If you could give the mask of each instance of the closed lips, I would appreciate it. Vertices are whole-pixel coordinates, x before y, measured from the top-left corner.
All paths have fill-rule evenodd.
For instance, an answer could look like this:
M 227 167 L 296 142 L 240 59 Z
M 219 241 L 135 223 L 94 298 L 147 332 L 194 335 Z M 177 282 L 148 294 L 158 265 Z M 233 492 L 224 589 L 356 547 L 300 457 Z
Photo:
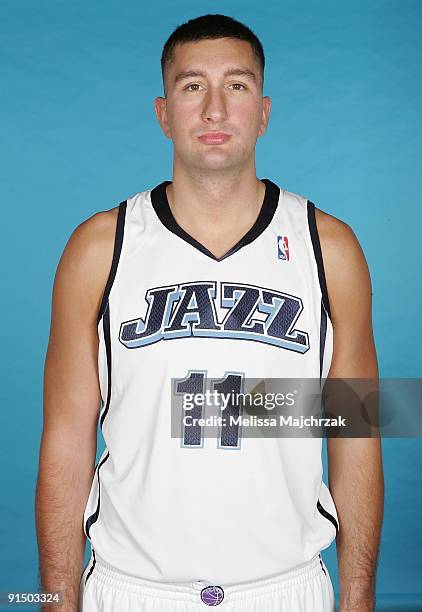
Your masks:
M 222 132 L 210 132 L 199 136 L 199 139 L 204 142 L 214 142 L 219 143 L 226 142 L 231 136 L 232 135 Z

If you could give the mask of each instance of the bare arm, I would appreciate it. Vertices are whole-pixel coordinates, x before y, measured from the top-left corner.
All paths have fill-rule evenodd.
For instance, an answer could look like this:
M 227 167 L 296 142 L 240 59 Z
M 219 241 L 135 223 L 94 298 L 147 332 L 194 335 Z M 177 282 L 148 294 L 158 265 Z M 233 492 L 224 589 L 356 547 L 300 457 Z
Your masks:
M 337 509 L 339 520 L 339 532 L 336 540 L 340 583 L 340 611 L 372 612 L 375 608 L 375 580 L 383 511 L 383 475 L 380 438 L 327 438 L 330 489 Z M 333 217 L 317 211 L 317 221 L 323 255 L 333 325 L 334 343 L 333 358 L 328 378 L 358 378 L 373 379 L 376 390 L 378 379 L 378 368 L 372 328 L 372 297 L 370 276 L 364 255 L 355 235 L 350 227 Z
M 83 515 L 92 480 L 95 460 L 97 423 L 100 401 L 97 360 L 98 342 L 96 319 L 111 263 L 116 219 L 115 209 L 95 215 L 76 228 L 68 242 L 58 265 L 54 282 L 50 334 L 44 370 L 44 416 L 35 504 L 37 536 L 39 555 L 40 588 L 45 591 L 62 591 L 64 602 L 60 609 L 72 612 L 77 610 L 78 592 L 84 554 L 85 538 L 83 530 Z

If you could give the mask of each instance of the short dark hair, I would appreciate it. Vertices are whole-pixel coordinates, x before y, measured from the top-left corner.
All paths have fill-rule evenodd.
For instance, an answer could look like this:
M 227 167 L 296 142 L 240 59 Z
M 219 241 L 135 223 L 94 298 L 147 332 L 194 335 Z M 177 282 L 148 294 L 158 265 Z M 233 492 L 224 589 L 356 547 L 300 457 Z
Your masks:
M 161 57 L 161 67 L 164 90 L 166 94 L 165 81 L 165 71 L 167 67 L 174 59 L 174 50 L 177 45 L 189 42 L 195 42 L 208 39 L 229 38 L 233 38 L 245 41 L 249 43 L 261 69 L 261 83 L 263 86 L 264 76 L 265 59 L 263 47 L 260 41 L 251 29 L 242 23 L 228 16 L 220 14 L 207 14 L 190 20 L 176 28 L 170 36 L 164 45 Z

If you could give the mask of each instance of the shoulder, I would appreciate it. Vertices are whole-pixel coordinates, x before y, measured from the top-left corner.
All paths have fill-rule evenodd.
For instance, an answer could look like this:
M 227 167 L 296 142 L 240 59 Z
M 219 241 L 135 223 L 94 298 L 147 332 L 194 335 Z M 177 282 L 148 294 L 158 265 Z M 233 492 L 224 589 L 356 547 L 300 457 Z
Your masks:
M 356 301 L 357 294 L 359 294 L 362 305 L 368 305 L 372 294 L 369 270 L 363 250 L 357 237 L 351 226 L 339 219 L 315 207 L 315 217 L 319 238 L 332 316 L 333 320 L 341 316 L 341 311 Z
M 356 235 L 351 226 L 339 219 L 315 207 L 315 217 L 325 266 L 335 264 L 343 268 L 351 269 L 363 264 L 364 260 L 364 256 L 362 248 Z
M 110 242 L 113 247 L 118 213 L 118 206 L 109 210 L 97 212 L 78 225 L 73 231 L 66 246 L 66 249 L 72 250 L 74 255 L 79 254 L 85 257 L 91 253 L 95 252 L 108 251 L 110 247 Z
M 336 217 L 321 210 L 315 206 L 315 217 L 320 241 L 322 246 L 328 255 L 333 252 L 337 254 L 343 250 L 355 250 L 359 248 L 359 244 L 356 236 L 351 226 Z
M 78 225 L 73 231 L 69 239 L 63 252 L 62 259 L 70 260 L 75 264 L 86 265 L 100 272 L 104 265 L 104 257 L 106 258 L 112 254 L 114 243 L 118 211 L 118 206 L 109 210 L 96 213 Z
M 82 299 L 83 293 L 83 302 L 91 312 L 93 318 L 98 311 L 106 282 L 111 268 L 118 213 L 118 206 L 111 209 L 98 212 L 85 220 L 74 229 L 67 242 L 60 259 L 57 269 L 55 281 L 56 290 L 66 294 L 66 298 L 72 301 Z

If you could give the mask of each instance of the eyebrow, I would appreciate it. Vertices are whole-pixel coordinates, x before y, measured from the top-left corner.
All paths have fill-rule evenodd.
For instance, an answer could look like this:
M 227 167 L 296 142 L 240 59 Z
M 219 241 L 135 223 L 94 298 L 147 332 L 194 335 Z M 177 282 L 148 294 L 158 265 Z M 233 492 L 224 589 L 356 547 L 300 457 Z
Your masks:
M 243 76 L 248 78 L 256 83 L 257 79 L 256 74 L 251 70 L 247 68 L 230 68 L 225 71 L 223 76 Z M 203 71 L 195 69 L 184 71 L 177 74 L 174 81 L 175 84 L 184 79 L 194 77 L 206 77 L 206 75 Z

